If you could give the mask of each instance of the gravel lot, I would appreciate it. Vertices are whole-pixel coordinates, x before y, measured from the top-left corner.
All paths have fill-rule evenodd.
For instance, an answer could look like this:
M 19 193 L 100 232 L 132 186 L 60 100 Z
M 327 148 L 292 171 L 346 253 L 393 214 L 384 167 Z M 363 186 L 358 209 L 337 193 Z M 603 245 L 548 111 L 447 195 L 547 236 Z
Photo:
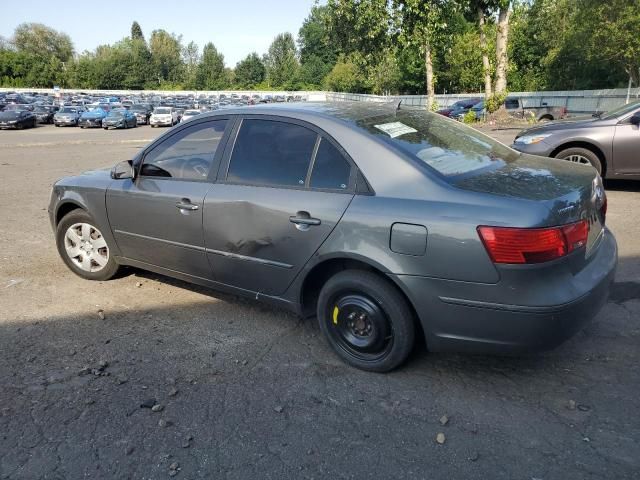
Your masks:
M 71 273 L 57 256 L 46 210 L 51 183 L 61 176 L 112 165 L 127 158 L 162 131 L 145 127 L 123 131 L 85 130 L 45 126 L 33 130 L 0 132 L 0 433 L 0 478 L 25 479 L 133 478 L 160 479 L 172 476 L 187 479 L 325 478 L 560 479 L 637 479 L 640 474 L 640 240 L 640 183 L 608 183 L 609 207 L 608 222 L 618 238 L 621 264 L 610 301 L 592 324 L 561 348 L 545 354 L 519 358 L 430 354 L 418 348 L 407 366 L 389 375 L 369 374 L 343 366 L 324 343 L 316 324 L 250 301 L 224 295 L 142 271 L 130 270 L 113 282 L 85 282 Z M 488 132 L 509 144 L 516 131 Z M 435 442 L 439 432 L 445 435 L 444 445 Z

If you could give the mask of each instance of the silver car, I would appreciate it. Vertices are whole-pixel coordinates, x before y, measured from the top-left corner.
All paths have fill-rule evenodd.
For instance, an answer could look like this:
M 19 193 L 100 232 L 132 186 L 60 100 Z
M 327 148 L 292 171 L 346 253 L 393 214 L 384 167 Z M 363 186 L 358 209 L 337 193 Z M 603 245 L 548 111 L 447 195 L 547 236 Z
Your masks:
M 606 300 L 617 262 L 616 240 L 605 226 L 606 198 L 601 179 L 594 169 L 519 153 L 451 119 L 421 110 L 397 110 L 395 106 L 369 103 L 285 103 L 204 113 L 168 131 L 139 152 L 132 160 L 119 163 L 110 171 L 97 171 L 62 179 L 53 186 L 49 211 L 60 257 L 73 272 L 91 281 L 113 278 L 121 264 L 138 267 L 217 289 L 269 302 L 307 317 L 316 315 L 322 332 L 335 352 L 349 364 L 369 371 L 387 371 L 401 364 L 411 352 L 416 336 L 423 335 L 430 350 L 515 353 L 554 347 L 572 335 L 599 311 Z
M 551 122 L 519 132 L 512 147 L 522 152 L 542 156 L 558 158 L 580 164 L 593 166 L 604 178 L 633 179 L 640 180 L 640 111 L 640 102 L 636 102 L 602 114 L 597 114 L 590 118 Z

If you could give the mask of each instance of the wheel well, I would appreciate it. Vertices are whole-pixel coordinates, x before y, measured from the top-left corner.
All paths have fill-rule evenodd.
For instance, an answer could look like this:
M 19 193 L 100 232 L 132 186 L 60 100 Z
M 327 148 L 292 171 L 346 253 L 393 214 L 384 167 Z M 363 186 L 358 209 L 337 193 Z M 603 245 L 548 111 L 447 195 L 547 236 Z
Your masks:
M 553 115 L 549 114 L 545 114 L 540 117 L 539 120 L 552 120 L 554 119 Z
M 606 170 L 606 159 L 603 152 L 596 146 L 590 143 L 586 142 L 578 141 L 563 144 L 558 147 L 551 152 L 550 156 L 554 157 L 563 150 L 570 148 L 584 148 L 592 152 L 597 155 L 601 163 L 602 167 L 602 176 L 604 177 Z
M 399 293 L 403 296 L 411 310 L 416 328 L 416 339 L 420 338 L 424 339 L 424 333 L 423 328 L 413 304 L 401 288 L 392 281 L 380 270 L 362 261 L 351 259 L 338 258 L 324 261 L 314 267 L 307 275 L 303 283 L 301 291 L 301 302 L 303 317 L 314 316 L 316 313 L 317 302 L 320 291 L 325 283 L 334 275 L 344 270 L 362 270 L 374 273 L 387 281 L 396 288 Z
M 55 225 L 57 226 L 64 216 L 65 216 L 74 210 L 82 210 L 82 208 L 76 204 L 68 202 L 60 206 L 57 211 L 55 221 Z

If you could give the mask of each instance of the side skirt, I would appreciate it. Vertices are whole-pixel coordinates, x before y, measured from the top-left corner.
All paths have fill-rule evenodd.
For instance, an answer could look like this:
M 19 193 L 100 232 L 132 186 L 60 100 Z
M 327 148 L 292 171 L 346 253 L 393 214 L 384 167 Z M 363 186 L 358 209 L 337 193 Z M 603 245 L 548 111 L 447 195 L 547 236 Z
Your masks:
M 267 303 L 276 307 L 285 309 L 301 316 L 301 305 L 281 297 L 266 295 L 253 291 L 232 286 L 201 277 L 195 276 L 124 257 L 115 256 L 114 259 L 120 265 L 131 266 L 181 280 L 190 283 L 196 284 L 222 292 L 253 299 Z

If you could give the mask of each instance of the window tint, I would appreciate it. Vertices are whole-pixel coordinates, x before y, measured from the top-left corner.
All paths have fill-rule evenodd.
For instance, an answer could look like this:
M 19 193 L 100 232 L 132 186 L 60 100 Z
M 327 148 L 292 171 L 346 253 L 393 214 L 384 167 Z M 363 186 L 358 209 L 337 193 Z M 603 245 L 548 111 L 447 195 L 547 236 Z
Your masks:
M 309 165 L 317 137 L 316 133 L 302 126 L 281 122 L 265 120 L 248 119 L 243 121 L 236 140 L 228 171 L 227 178 L 229 182 L 276 186 L 304 186 Z
M 216 120 L 191 126 L 173 135 L 158 145 L 145 156 L 140 175 L 193 180 L 206 180 L 213 163 L 215 154 L 227 124 L 227 120 Z
M 517 99 L 506 99 L 505 103 L 505 107 L 508 109 L 515 109 L 519 108 L 519 103 Z
M 341 189 L 345 189 L 349 186 L 350 165 L 338 150 L 327 139 L 322 139 L 317 152 L 311 177 L 310 184 L 311 188 Z

